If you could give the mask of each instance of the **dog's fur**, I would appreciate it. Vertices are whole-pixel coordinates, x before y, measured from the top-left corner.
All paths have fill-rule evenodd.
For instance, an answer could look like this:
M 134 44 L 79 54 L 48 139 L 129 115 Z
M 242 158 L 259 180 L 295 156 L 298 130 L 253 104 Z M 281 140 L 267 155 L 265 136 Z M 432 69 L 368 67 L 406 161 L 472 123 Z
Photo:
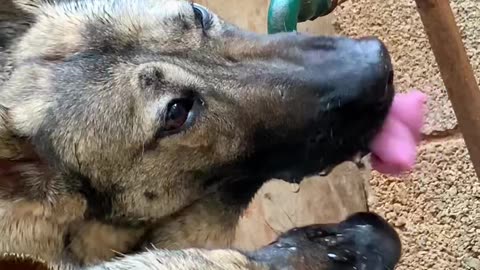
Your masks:
M 340 249 L 329 250 L 322 233 L 347 226 L 370 225 L 373 231 L 361 233 L 382 234 L 391 247 L 396 245 L 396 235 L 380 218 L 368 215 L 335 225 L 303 228 L 285 236 L 265 249 L 252 253 L 229 250 L 238 218 L 259 187 L 271 177 L 285 175 L 280 167 L 295 162 L 302 154 L 296 152 L 309 133 L 309 114 L 319 115 L 317 107 L 326 105 L 313 104 L 308 92 L 322 84 L 308 82 L 326 70 L 321 68 L 308 76 L 308 60 L 302 60 L 298 51 L 321 50 L 334 51 L 336 39 L 317 39 L 294 34 L 285 34 L 268 37 L 244 32 L 228 24 L 213 14 L 210 21 L 196 16 L 190 3 L 176 0 L 87 0 L 81 1 L 1 0 L 0 13 L 0 253 L 27 254 L 63 268 L 95 266 L 101 269 L 275 269 L 291 266 L 300 269 L 348 269 L 328 254 L 338 254 L 349 248 L 367 259 L 376 260 L 355 241 Z M 391 101 L 391 93 L 382 101 L 368 101 L 369 97 L 353 97 L 363 102 L 343 115 L 342 97 L 325 103 L 337 108 L 315 125 L 317 141 L 327 141 L 311 149 L 317 152 L 317 170 L 333 166 L 361 150 L 381 124 Z M 169 130 L 163 120 L 172 101 L 180 98 L 187 100 L 192 108 L 187 120 L 178 130 Z M 379 251 L 396 263 L 395 250 L 385 255 L 384 243 L 378 243 Z M 300 177 L 314 172 L 306 166 L 297 172 Z M 349 263 L 351 269 L 361 261 L 359 257 Z M 112 261 L 118 254 L 129 254 Z

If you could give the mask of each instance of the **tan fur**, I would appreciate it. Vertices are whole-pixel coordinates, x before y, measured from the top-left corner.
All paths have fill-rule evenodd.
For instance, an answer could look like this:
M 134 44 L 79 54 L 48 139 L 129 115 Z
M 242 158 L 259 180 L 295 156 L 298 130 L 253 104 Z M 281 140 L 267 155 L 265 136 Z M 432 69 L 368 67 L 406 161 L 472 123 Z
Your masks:
M 1 217 L 0 229 L 2 233 L 2 240 L 0 243 L 0 250 L 6 253 L 12 253 L 25 254 L 48 261 L 58 261 L 63 251 L 57 247 L 63 246 L 63 234 L 67 229 L 67 225 L 72 223 L 81 221 L 82 210 L 85 208 L 83 201 L 77 198 L 65 197 L 58 197 L 54 205 L 47 203 L 39 203 L 20 201 L 13 202 L 0 201 Z
M 5 159 L 9 159 L 14 158 L 22 154 L 22 150 L 20 145 L 19 145 L 18 141 L 12 139 L 13 134 L 12 134 L 11 130 L 6 121 L 7 116 L 5 111 L 0 108 L 0 157 Z
M 131 248 L 137 244 L 144 232 L 142 229 L 124 229 L 115 227 L 111 225 L 104 224 L 97 222 L 80 222 L 73 231 L 75 235 L 81 235 L 82 237 L 73 238 L 69 246 L 69 248 L 74 254 L 83 257 L 76 258 L 77 260 L 95 263 L 100 263 L 121 254 L 128 253 Z

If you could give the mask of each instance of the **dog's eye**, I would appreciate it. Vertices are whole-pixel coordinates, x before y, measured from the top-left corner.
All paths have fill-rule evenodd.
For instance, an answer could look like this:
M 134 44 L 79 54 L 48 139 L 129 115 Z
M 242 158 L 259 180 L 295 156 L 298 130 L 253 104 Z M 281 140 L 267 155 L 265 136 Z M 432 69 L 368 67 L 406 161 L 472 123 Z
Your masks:
M 167 111 L 165 122 L 165 131 L 173 131 L 181 128 L 187 120 L 190 112 L 193 106 L 193 100 L 187 99 L 181 99 L 173 101 L 169 105 Z
M 204 31 L 209 29 L 212 23 L 212 16 L 210 12 L 204 7 L 200 5 L 193 3 L 192 6 L 195 16 L 195 20 L 200 23 Z

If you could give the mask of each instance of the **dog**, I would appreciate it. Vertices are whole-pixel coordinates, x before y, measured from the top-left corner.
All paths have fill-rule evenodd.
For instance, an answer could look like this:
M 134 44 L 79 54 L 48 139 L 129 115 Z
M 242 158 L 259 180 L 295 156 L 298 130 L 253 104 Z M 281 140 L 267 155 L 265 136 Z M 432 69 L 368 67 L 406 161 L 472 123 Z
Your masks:
M 46 263 L 52 269 L 350 269 L 393 269 L 400 257 L 401 245 L 397 234 L 384 219 L 373 213 L 357 213 L 337 224 L 324 224 L 292 229 L 264 248 L 250 252 L 233 249 L 231 244 L 238 219 L 260 187 L 273 177 L 294 183 L 356 157 L 368 154 L 368 145 L 382 125 L 394 97 L 393 70 L 387 48 L 377 38 L 317 37 L 296 33 L 262 35 L 248 32 L 226 22 L 203 6 L 181 0 L 2 0 L 0 94 L 0 253 L 29 257 Z

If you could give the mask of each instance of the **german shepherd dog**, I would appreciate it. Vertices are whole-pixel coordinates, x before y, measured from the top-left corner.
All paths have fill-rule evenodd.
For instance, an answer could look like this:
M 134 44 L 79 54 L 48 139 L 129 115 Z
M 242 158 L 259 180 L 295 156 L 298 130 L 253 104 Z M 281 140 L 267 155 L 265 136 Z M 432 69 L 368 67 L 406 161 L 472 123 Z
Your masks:
M 358 213 L 337 224 L 312 225 L 287 231 L 271 244 L 252 252 L 236 250 L 230 246 L 238 219 L 262 184 L 273 178 L 296 182 L 368 152 L 368 145 L 383 123 L 394 96 L 392 66 L 387 48 L 377 38 L 317 37 L 296 33 L 261 35 L 240 30 L 200 5 L 180 0 L 1 0 L 0 48 L 0 254 L 26 256 L 45 262 L 53 269 L 322 269 L 326 270 L 359 269 L 393 269 L 399 260 L 401 247 L 398 236 L 385 220 L 373 213 Z

